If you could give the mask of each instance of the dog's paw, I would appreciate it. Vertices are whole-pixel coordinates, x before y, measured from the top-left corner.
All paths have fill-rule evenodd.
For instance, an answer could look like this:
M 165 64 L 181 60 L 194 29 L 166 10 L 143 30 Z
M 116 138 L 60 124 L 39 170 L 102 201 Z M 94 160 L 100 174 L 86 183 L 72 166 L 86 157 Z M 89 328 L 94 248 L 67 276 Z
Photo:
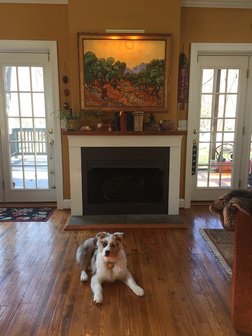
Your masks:
M 93 301 L 97 304 L 102 304 L 103 302 L 103 296 L 100 294 L 95 294 L 94 296 L 94 300 Z
M 144 291 L 141 287 L 137 286 L 134 290 L 135 294 L 139 296 L 144 296 Z
M 80 280 L 83 282 L 87 281 L 88 280 L 88 276 L 86 272 L 84 271 L 81 272 Z

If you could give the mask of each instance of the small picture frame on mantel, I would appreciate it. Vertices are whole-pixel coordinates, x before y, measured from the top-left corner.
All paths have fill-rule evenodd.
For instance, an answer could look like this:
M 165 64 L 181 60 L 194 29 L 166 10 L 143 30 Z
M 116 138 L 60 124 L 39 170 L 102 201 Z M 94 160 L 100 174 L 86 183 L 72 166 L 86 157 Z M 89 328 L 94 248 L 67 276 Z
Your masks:
M 149 111 L 154 112 L 169 111 L 170 82 L 171 64 L 171 34 L 154 35 L 146 34 L 137 35 L 117 34 L 98 34 L 78 33 L 79 59 L 80 99 L 80 106 L 81 110 L 86 110 L 99 109 L 113 111 L 123 110 L 126 111 Z

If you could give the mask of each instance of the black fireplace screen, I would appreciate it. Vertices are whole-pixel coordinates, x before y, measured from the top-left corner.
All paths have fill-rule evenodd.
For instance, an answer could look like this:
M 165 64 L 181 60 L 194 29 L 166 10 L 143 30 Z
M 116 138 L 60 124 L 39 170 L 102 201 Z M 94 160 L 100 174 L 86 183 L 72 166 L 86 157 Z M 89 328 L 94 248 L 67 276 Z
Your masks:
M 153 213 L 168 214 L 168 190 L 169 162 L 169 148 L 165 147 L 123 148 L 108 147 L 100 148 L 89 148 L 82 148 L 82 179 L 83 201 L 83 210 L 84 214 L 94 214 L 98 215 L 107 214 L 148 214 Z

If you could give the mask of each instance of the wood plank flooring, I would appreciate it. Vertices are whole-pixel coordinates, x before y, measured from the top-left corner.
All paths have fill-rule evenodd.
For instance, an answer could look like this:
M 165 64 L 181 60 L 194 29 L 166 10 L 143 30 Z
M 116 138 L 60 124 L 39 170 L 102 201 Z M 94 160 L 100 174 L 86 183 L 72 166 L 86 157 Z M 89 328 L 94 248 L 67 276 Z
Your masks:
M 128 257 L 129 268 L 137 281 L 145 290 L 145 297 L 137 297 L 123 283 L 104 284 L 104 305 L 94 305 L 89 282 L 84 284 L 79 281 L 79 271 L 75 261 L 75 253 L 78 246 L 83 240 L 94 235 L 94 231 L 64 231 L 64 227 L 69 217 L 69 211 L 56 210 L 47 223 L 0 223 L 0 336 L 29 335 L 115 336 L 229 336 L 238 335 L 232 327 L 230 315 L 231 281 L 221 268 L 209 251 L 198 230 L 200 228 L 221 228 L 218 218 L 210 214 L 207 206 L 192 206 L 192 209 L 181 210 L 181 214 L 188 225 L 189 229 L 152 229 L 126 231 L 125 247 Z

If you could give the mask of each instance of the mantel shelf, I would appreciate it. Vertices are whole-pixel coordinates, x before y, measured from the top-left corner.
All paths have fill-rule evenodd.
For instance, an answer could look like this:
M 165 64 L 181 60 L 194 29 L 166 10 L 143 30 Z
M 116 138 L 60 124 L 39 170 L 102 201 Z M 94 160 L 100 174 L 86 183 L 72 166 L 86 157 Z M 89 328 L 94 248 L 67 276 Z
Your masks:
M 147 136 L 161 136 L 170 136 L 179 135 L 177 136 L 186 135 L 187 131 L 176 130 L 162 131 L 137 131 L 139 132 L 133 131 L 124 131 L 126 132 L 118 131 L 92 131 L 94 130 L 88 131 L 77 130 L 75 131 L 63 130 L 62 132 L 64 135 L 71 136 L 71 135 L 76 136 L 83 136 L 81 135 L 88 136 L 95 136 L 99 135 L 106 136 Z

